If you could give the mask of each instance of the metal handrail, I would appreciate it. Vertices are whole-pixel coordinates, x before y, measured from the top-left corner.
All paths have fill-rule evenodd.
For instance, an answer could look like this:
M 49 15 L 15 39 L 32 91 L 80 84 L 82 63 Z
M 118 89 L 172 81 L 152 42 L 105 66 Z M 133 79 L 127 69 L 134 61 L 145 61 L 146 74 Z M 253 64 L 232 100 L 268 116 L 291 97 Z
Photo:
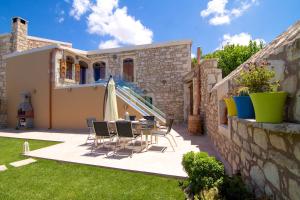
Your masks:
M 161 117 L 165 118 L 166 117 L 165 113 L 164 113 L 152 104 L 150 103 L 144 98 L 138 94 L 136 93 L 132 90 L 128 88 L 122 88 L 123 90 L 127 92 L 127 94 L 131 96 L 131 95 L 141 102 L 142 103 L 146 105 L 149 109 L 153 110 L 158 113 Z
M 116 89 L 120 91 L 123 95 L 123 98 L 125 98 L 124 95 L 128 98 L 127 99 L 131 101 L 130 104 L 135 103 L 136 105 L 140 105 L 141 108 L 148 111 L 147 112 L 159 118 L 160 118 L 161 121 L 165 121 L 166 116 L 165 113 L 164 113 L 152 104 L 139 94 L 137 93 L 141 93 L 144 91 L 143 90 L 139 88 L 139 87 L 132 83 L 127 82 L 123 80 L 120 77 L 118 78 L 119 77 L 115 78 Z M 107 87 L 107 85 L 109 81 L 112 77 L 111 77 L 107 80 L 99 80 L 95 82 L 100 83 Z
M 165 121 L 164 113 L 163 115 L 150 108 L 146 105 L 144 104 L 138 99 L 129 93 L 125 90 L 119 87 L 118 86 L 117 90 L 124 95 L 126 95 L 129 100 L 130 101 L 135 103 L 135 105 L 137 105 L 141 107 L 142 107 L 143 110 L 147 111 L 147 113 L 153 115 L 157 118 L 164 123 L 165 123 L 166 119 Z

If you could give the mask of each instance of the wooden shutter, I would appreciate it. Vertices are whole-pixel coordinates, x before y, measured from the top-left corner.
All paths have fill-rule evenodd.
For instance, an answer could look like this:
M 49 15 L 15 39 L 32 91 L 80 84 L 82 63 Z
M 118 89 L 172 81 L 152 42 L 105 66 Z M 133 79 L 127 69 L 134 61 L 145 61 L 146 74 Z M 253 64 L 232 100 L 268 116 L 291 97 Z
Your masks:
M 80 65 L 79 64 L 75 64 L 75 81 L 78 82 L 80 81 Z
M 60 77 L 61 79 L 65 79 L 66 75 L 66 64 L 65 60 L 61 59 L 60 60 Z

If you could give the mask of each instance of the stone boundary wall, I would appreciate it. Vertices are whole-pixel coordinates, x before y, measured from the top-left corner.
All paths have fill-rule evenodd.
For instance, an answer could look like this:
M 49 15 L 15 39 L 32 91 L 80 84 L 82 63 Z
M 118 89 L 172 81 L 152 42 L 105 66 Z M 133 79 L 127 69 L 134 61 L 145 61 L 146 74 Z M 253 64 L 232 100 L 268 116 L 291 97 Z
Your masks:
M 260 128 L 263 124 L 235 118 L 229 118 L 228 127 L 223 128 L 222 125 L 217 125 L 218 119 L 218 100 L 216 91 L 212 91 L 209 98 L 208 108 L 206 115 L 207 128 L 208 133 L 217 149 L 224 159 L 230 164 L 233 173 L 240 172 L 249 190 L 254 192 L 258 197 L 264 195 L 274 199 L 285 199 L 296 200 L 300 199 L 300 135 L 299 126 L 293 124 L 294 129 L 285 129 L 285 132 L 280 132 L 284 129 L 279 128 L 277 131 L 276 125 L 267 125 L 273 127 L 272 131 Z M 287 123 L 284 127 L 288 127 Z
M 205 84 L 201 86 L 201 96 L 206 96 L 200 100 L 204 100 L 201 104 L 204 111 L 205 122 L 205 128 L 207 133 L 222 156 L 229 164 L 233 173 L 240 172 L 243 178 L 250 190 L 254 191 L 257 196 L 267 196 L 273 199 L 283 199 L 296 200 L 300 199 L 300 117 L 300 66 L 300 21 L 277 38 L 222 80 L 215 85 L 212 89 L 207 88 Z M 223 98 L 229 96 L 236 89 L 235 78 L 248 62 L 257 63 L 262 61 L 267 61 L 270 68 L 274 69 L 276 73 L 276 79 L 280 81 L 281 86 L 280 89 L 289 93 L 285 115 L 285 121 L 293 123 L 270 124 L 261 123 L 233 118 L 228 118 L 228 122 L 226 125 L 226 109 Z

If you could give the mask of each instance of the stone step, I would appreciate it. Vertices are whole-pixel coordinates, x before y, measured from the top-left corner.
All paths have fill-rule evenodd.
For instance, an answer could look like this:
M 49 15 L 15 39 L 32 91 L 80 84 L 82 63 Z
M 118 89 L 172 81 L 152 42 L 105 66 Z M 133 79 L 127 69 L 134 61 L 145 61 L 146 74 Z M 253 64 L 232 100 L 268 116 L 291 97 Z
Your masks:
M 7 170 L 7 167 L 4 165 L 0 165 L 0 172 L 3 171 Z
M 10 163 L 11 166 L 15 167 L 19 167 L 23 166 L 36 162 L 36 160 L 31 158 L 23 160 L 22 160 Z

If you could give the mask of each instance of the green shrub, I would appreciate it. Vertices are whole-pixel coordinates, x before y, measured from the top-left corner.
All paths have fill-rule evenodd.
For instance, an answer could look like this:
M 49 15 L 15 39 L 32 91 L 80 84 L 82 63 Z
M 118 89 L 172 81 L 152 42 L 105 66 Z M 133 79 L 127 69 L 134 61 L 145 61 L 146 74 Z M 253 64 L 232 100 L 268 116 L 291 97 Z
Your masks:
M 243 87 L 247 87 L 250 93 L 267 92 L 269 92 L 276 91 L 279 85 L 278 81 L 273 81 L 271 80 L 275 77 L 275 73 L 274 71 L 269 69 L 266 65 L 261 65 L 257 66 L 256 64 L 250 63 L 248 67 L 244 69 L 236 79 L 235 79 L 238 84 Z
M 208 156 L 207 152 L 187 152 L 183 157 L 182 164 L 189 177 L 188 176 L 187 182 L 183 186 L 188 186 L 189 190 L 188 192 L 195 195 L 199 194 L 203 191 L 214 187 L 218 187 L 222 183 L 224 174 L 224 168 L 223 164 L 216 160 L 215 157 Z
M 238 175 L 234 175 L 233 177 L 225 176 L 224 179 L 222 186 L 220 188 L 220 192 L 223 197 L 227 200 L 247 200 L 254 199 L 253 195 L 248 191 L 240 176 Z

